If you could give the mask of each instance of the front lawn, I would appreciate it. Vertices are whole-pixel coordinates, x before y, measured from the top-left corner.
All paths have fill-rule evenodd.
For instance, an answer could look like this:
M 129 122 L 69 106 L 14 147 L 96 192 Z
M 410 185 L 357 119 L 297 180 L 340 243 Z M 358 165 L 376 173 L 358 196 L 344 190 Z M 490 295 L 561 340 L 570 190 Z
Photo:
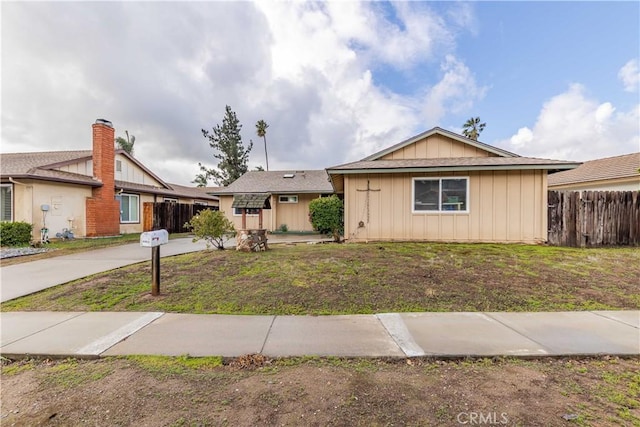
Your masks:
M 150 261 L 100 274 L 2 304 L 2 310 L 73 311 L 156 311 L 188 313 L 255 314 L 293 314 L 306 315 L 431 311 L 540 311 L 640 309 L 640 251 L 636 248 L 582 249 L 524 245 L 406 243 L 371 243 L 363 244 L 273 245 L 268 252 L 246 254 L 234 251 L 205 251 L 161 259 L 161 296 L 151 297 Z

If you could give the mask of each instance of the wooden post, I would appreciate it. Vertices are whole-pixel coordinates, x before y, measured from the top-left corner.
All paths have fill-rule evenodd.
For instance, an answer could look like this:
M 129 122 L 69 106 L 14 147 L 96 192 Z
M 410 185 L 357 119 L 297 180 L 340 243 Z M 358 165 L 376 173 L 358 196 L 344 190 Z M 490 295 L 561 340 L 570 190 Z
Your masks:
M 152 247 L 152 261 L 151 259 L 152 267 L 152 287 L 151 292 L 153 296 L 158 296 L 160 293 L 160 246 Z
M 259 209 L 259 227 L 257 228 L 262 229 L 263 227 L 263 209 Z
M 246 208 L 243 208 L 242 211 L 242 229 L 246 230 L 247 229 L 246 224 Z

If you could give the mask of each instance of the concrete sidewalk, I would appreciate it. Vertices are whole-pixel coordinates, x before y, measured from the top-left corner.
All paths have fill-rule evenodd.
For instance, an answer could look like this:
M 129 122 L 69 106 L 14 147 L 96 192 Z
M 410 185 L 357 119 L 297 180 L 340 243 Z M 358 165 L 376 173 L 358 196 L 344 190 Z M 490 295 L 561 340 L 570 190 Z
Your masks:
M 593 311 L 589 312 L 502 313 L 417 313 L 334 316 L 241 316 L 114 312 L 0 312 L 0 351 L 5 357 L 42 356 L 96 357 L 125 355 L 212 356 L 234 357 L 258 352 L 270 357 L 312 356 L 363 357 L 381 357 L 398 358 L 432 356 L 441 357 L 542 356 L 613 355 L 625 356 L 640 355 L 640 311 Z
M 413 357 L 430 356 L 453 357 L 495 356 L 623 355 L 640 355 L 640 311 L 594 311 L 588 312 L 516 313 L 418 313 L 336 316 L 241 316 L 114 312 L 0 312 L 0 353 L 7 357 L 31 355 L 90 357 L 142 354 L 151 355 L 178 355 L 234 357 L 252 353 L 261 353 L 271 357 L 302 356 L 375 357 Z M 151 259 L 151 250 L 135 243 L 9 266 L 1 268 L 1 302 L 90 275 Z M 172 239 L 160 252 L 163 257 L 206 249 L 204 242 L 192 243 L 191 238 Z M 321 236 L 269 236 L 269 244 L 321 240 Z

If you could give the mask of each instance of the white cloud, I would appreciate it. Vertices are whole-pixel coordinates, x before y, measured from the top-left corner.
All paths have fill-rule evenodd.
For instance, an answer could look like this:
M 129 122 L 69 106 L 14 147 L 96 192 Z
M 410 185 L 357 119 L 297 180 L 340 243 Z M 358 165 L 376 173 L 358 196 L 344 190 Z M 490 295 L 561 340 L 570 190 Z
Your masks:
M 136 158 L 170 182 L 188 184 L 198 171 L 197 162 L 214 166 L 213 152 L 199 131 L 221 122 L 226 104 L 232 106 L 243 126 L 243 141 L 256 140 L 254 122 L 263 118 L 270 125 L 267 136 L 270 168 L 320 168 L 360 158 L 437 123 L 446 113 L 467 108 L 485 93 L 461 59 L 446 55 L 455 49 L 455 34 L 449 29 L 449 14 L 437 15 L 425 3 L 313 2 L 60 2 L 46 3 L 10 2 L 2 5 L 2 79 L 2 107 L 2 152 L 90 148 L 91 125 L 98 117 L 113 121 L 118 136 L 127 130 L 136 136 Z M 395 71 L 398 75 L 442 63 L 441 75 L 422 79 L 412 94 L 397 94 L 374 77 L 380 65 Z M 251 166 L 264 165 L 262 144 L 256 143 L 250 157 Z M 466 8 L 462 22 L 471 22 L 473 14 Z
M 443 76 L 441 80 L 428 90 L 425 101 L 424 112 L 427 122 L 433 125 L 437 125 L 447 112 L 458 113 L 470 108 L 476 100 L 483 99 L 488 87 L 483 87 L 478 85 L 472 72 L 464 63 L 456 58 L 452 55 L 447 55 L 441 66 Z
M 638 60 L 636 59 L 632 59 L 625 64 L 619 71 L 618 76 L 622 82 L 624 86 L 625 91 L 630 92 L 638 92 L 640 85 L 640 74 Z
M 554 96 L 544 104 L 533 128 L 523 127 L 507 141 L 496 144 L 511 149 L 521 155 L 553 159 L 576 160 L 586 160 L 636 152 L 640 149 L 640 105 L 637 105 L 628 112 L 617 112 L 615 107 L 609 102 L 599 103 L 585 94 L 586 90 L 581 84 L 572 84 L 565 93 Z

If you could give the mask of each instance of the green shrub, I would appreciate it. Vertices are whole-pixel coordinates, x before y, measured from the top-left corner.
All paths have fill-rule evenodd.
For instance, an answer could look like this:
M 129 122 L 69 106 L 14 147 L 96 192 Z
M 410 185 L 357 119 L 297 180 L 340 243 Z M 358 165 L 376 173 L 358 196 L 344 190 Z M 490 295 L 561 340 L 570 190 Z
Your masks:
M 185 228 L 193 230 L 195 237 L 192 241 L 205 240 L 207 247 L 212 245 L 221 250 L 224 249 L 224 242 L 235 235 L 235 230 L 234 226 L 226 217 L 223 211 L 215 211 L 208 209 L 201 211 L 185 224 Z
M 28 246 L 32 238 L 32 233 L 33 225 L 25 222 L 0 222 L 0 246 Z
M 288 226 L 285 224 L 281 224 L 279 228 L 278 229 L 279 231 L 284 233 L 288 232 Z
M 335 194 L 330 197 L 317 198 L 311 201 L 309 207 L 309 217 L 314 229 L 323 234 L 332 235 L 335 241 L 339 241 L 344 229 L 343 212 L 343 203 Z

